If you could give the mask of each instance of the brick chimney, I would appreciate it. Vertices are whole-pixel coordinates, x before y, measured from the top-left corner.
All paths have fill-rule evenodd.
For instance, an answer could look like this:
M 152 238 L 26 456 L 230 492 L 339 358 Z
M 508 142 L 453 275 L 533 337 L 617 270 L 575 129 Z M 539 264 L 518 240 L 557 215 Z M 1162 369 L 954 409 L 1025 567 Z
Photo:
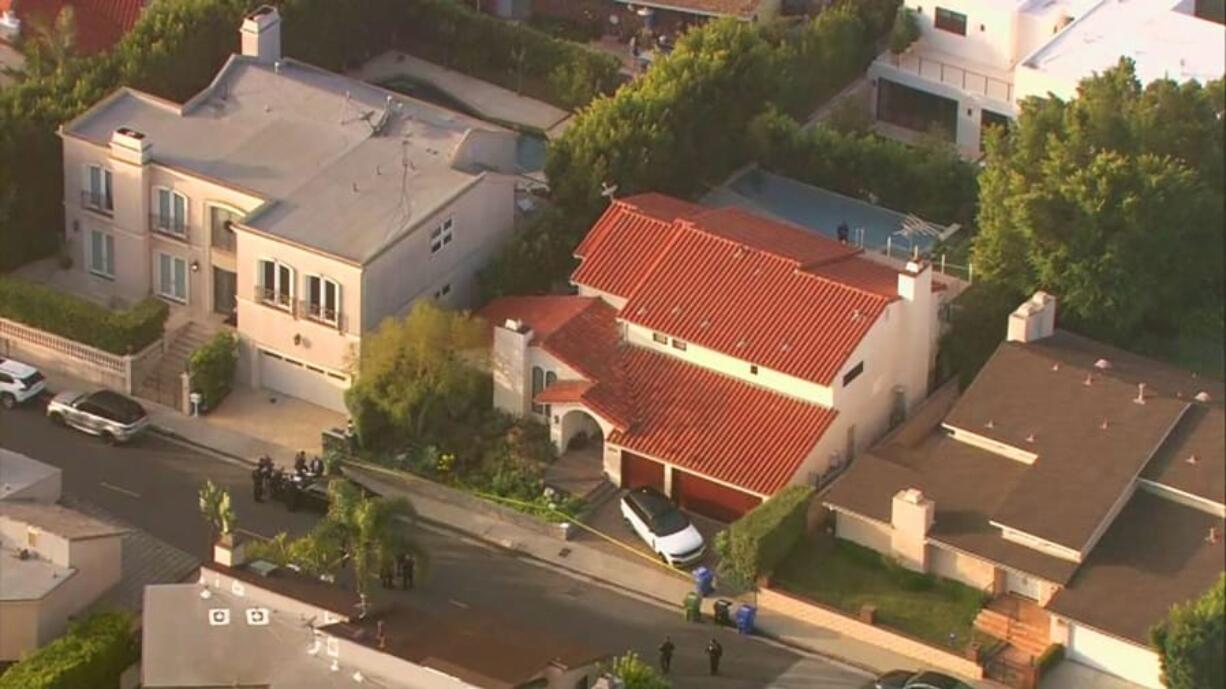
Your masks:
M 920 489 L 911 488 L 901 490 L 892 498 L 891 523 L 891 545 L 892 555 L 908 568 L 920 572 L 925 572 L 927 567 L 926 535 L 933 523 L 935 514 L 935 503 L 926 497 Z
M 242 55 L 255 58 L 262 63 L 272 64 L 281 60 L 281 19 L 277 9 L 269 5 L 263 5 L 246 16 L 243 21 L 240 30 Z
M 1007 341 L 1027 343 L 1050 337 L 1054 333 L 1056 310 L 1056 298 L 1042 291 L 1038 291 L 1029 299 L 1011 313 L 1008 320 Z

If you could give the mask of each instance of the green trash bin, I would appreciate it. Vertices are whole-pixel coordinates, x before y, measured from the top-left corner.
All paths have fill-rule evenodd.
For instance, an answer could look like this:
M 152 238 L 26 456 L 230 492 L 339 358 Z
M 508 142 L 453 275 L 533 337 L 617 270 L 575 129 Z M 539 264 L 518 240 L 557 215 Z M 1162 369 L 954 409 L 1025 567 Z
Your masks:
M 697 592 L 692 591 L 686 595 L 683 604 L 686 622 L 701 622 L 701 598 Z

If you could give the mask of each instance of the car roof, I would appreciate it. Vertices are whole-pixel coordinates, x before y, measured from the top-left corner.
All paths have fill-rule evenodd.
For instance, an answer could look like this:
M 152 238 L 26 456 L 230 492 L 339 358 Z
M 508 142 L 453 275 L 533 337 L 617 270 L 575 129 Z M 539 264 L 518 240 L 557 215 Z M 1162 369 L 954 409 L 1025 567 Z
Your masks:
M 144 408 L 137 402 L 118 393 L 108 390 L 100 390 L 88 396 L 89 401 L 96 404 L 115 415 L 120 422 L 130 423 L 138 420 L 146 415 Z
M 911 678 L 905 686 L 910 687 L 918 685 L 929 686 L 939 689 L 958 689 L 964 685 L 958 680 L 942 673 L 930 671 L 926 671 L 918 674 Z
M 627 495 L 643 509 L 654 516 L 670 510 L 675 510 L 676 506 L 662 493 L 657 489 L 648 486 L 644 486 L 633 490 Z
M 37 369 L 21 362 L 3 357 L 0 357 L 0 371 L 20 377 L 24 377 L 37 372 Z

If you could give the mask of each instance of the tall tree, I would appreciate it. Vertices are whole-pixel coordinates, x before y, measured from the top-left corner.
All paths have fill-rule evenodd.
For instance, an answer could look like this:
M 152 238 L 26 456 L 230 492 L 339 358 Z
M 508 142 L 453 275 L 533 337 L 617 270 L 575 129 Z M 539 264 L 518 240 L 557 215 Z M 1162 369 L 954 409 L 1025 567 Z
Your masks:
M 463 419 L 476 405 L 489 402 L 483 396 L 485 378 L 466 358 L 467 353 L 484 348 L 486 332 L 482 323 L 466 312 L 448 311 L 425 299 L 417 301 L 404 319 L 386 319 L 376 331 L 363 339 L 359 378 L 346 395 L 360 441 L 367 446 L 390 440 L 423 437 L 434 421 Z
M 1131 61 L 1123 59 L 1116 67 L 1081 82 L 1076 99 L 1030 99 L 1024 103 L 1016 126 L 989 138 L 986 168 L 980 178 L 979 232 L 973 250 L 976 274 L 1021 296 L 1041 288 L 1060 296 L 1064 318 L 1082 332 L 1129 346 L 1141 333 L 1173 337 L 1192 323 L 1215 323 L 1220 337 L 1224 282 L 1223 129 L 1220 118 L 1225 107 L 1221 80 L 1205 85 L 1159 80 L 1142 89 Z
M 42 15 L 34 16 L 30 22 L 30 36 L 23 46 L 27 62 L 28 76 L 39 77 L 49 72 L 56 71 L 70 58 L 76 53 L 77 24 L 74 7 L 66 4 L 53 19 Z
M 1226 575 L 1223 575 L 1214 586 L 1198 600 L 1173 607 L 1167 620 L 1151 630 L 1151 642 L 1158 652 L 1162 667 L 1164 684 L 1170 689 L 1226 689 Z

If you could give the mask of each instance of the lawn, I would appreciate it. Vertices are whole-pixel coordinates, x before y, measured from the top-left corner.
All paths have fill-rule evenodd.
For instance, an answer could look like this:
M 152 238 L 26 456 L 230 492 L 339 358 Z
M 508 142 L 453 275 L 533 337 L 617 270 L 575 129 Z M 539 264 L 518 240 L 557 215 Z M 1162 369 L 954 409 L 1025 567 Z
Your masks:
M 973 622 L 985 599 L 985 593 L 960 583 L 912 572 L 884 559 L 875 551 L 822 534 L 799 544 L 776 571 L 772 579 L 780 588 L 804 596 L 856 616 L 864 604 L 876 605 L 877 622 L 938 646 L 962 650 L 974 637 Z M 955 635 L 951 645 L 951 631 Z

